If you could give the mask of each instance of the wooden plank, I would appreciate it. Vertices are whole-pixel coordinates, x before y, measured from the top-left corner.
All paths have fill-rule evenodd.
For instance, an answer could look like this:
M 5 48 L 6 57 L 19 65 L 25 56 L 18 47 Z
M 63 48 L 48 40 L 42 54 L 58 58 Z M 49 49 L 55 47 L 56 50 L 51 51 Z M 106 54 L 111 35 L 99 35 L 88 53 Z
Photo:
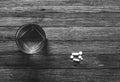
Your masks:
M 86 6 L 84 5 L 91 6 L 102 6 L 100 5 L 104 6 L 108 5 L 109 6 L 119 6 L 120 2 L 120 1 L 111 0 L 107 1 L 109 0 L 83 0 L 85 1 L 81 0 L 33 0 L 35 1 L 29 0 L 3 0 L 5 1 L 1 0 L 0 2 L 1 4 L 0 5 L 4 6 L 2 5 L 4 4 L 5 5 L 6 3 L 6 6 L 17 6 L 15 5 L 23 6 L 27 6 L 25 5 L 29 6 L 36 5 L 46 6 L 50 5 L 48 6 L 52 5 L 53 7 L 53 5 L 57 6 L 61 5 L 59 6 L 67 6 L 69 5 L 72 6 L 70 5 L 75 6 L 81 6 L 79 5 Z
M 34 82 L 32 81 L 39 82 L 119 82 L 120 78 L 120 70 L 116 69 L 110 69 L 112 70 L 106 69 L 100 69 L 102 70 L 94 69 L 90 69 L 86 70 L 82 69 L 75 70 L 77 69 L 31 69 L 33 68 L 27 69 L 9 69 L 9 67 L 6 69 L 0 69 L 0 81 L 3 82 Z
M 120 39 L 120 27 L 68 27 L 70 28 L 63 27 L 65 28 L 61 27 L 53 27 L 47 28 L 43 27 L 43 29 L 44 29 L 48 40 L 67 40 L 82 41 L 119 41 Z M 20 27 L 0 27 L 0 40 L 13 40 L 15 39 L 15 35 L 17 31 L 17 29 Z
M 47 13 L 43 14 L 37 13 L 32 14 L 30 13 L 27 14 L 25 13 L 19 15 L 23 17 L 0 17 L 0 26 L 20 26 L 24 24 L 31 23 L 36 23 L 42 26 L 43 27 L 120 27 L 120 14 L 118 13 L 72 13 L 68 14 L 62 13 Z M 6 16 L 5 13 L 4 15 Z M 7 15 L 8 16 L 11 14 Z M 37 17 L 32 17 L 35 16 Z M 14 16 L 16 16 L 15 14 Z M 24 15 L 25 14 L 27 15 Z
M 3 1 L 4 0 L 0 1 L 0 11 L 7 12 L 15 12 L 30 11 L 40 11 L 41 9 L 43 10 L 47 10 L 49 12 L 56 12 L 54 11 L 59 12 L 94 12 L 107 11 L 116 12 L 120 12 L 119 6 L 120 2 L 120 1 L 116 1 L 110 0 L 109 1 L 105 0 L 104 1 L 98 0 L 92 0 L 94 1 L 86 0 L 62 0 L 58 1 L 52 0 L 37 0 L 33 1 L 23 0 L 9 0 Z
M 17 6 L 9 7 L 8 5 L 8 8 L 5 4 L 5 7 L 0 7 L 1 14 L 9 14 L 13 13 L 11 14 L 19 13 L 23 14 L 24 13 L 33 13 L 31 12 L 36 13 L 34 12 L 39 13 L 37 12 L 41 13 L 43 12 L 47 12 L 50 13 L 48 12 L 54 13 L 52 12 L 63 13 L 73 13 L 88 12 L 115 12 L 119 13 L 120 11 L 120 10 L 119 6 Z
M 33 2 L 34 1 L 28 1 L 24 0 L 26 1 L 21 0 L 23 1 L 14 0 L 10 1 L 9 0 L 5 1 L 0 1 L 0 13 L 1 17 L 9 16 L 13 15 L 15 16 L 26 15 L 30 16 L 34 14 L 34 16 L 36 16 L 35 14 L 39 13 L 52 12 L 52 13 L 56 12 L 59 13 L 57 12 L 66 13 L 70 13 L 85 12 L 120 12 L 119 3 L 118 1 L 99 1 L 99 0 L 94 2 L 94 0 L 92 1 L 88 1 L 90 0 L 83 1 L 81 0 L 77 1 L 79 0 L 61 1 L 43 1 L 37 0 Z M 86 2 L 86 1 L 87 1 L 87 5 Z M 63 2 L 63 6 L 62 4 Z M 99 5 L 100 4 L 102 5 Z
M 98 41 L 91 42 L 86 42 L 64 41 L 48 41 L 48 45 L 46 45 L 46 48 L 41 53 L 32 55 L 28 55 L 23 53 L 19 51 L 14 41 L 10 41 L 8 42 L 1 42 L 0 45 L 0 66 L 10 66 L 10 67 L 14 66 L 18 67 L 18 68 L 22 66 L 26 67 L 31 66 L 35 68 L 120 68 L 120 54 L 119 56 L 120 50 L 120 42 L 116 42 L 102 41 L 104 42 Z M 84 60 L 79 63 L 74 63 L 70 58 L 70 56 L 72 52 L 80 52 L 78 51 L 83 51 L 83 56 Z

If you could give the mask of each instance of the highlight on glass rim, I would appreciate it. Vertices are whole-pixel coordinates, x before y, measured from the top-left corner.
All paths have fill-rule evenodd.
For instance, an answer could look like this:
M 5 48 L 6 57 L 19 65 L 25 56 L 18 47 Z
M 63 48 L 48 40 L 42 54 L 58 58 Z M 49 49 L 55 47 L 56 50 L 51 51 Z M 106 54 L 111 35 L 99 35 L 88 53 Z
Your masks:
M 22 26 L 18 29 L 18 30 L 16 34 L 15 40 L 16 38 L 16 43 L 19 49 L 23 52 L 29 54 L 33 54 L 38 53 L 42 50 L 45 45 L 46 35 L 43 29 L 39 25 L 35 24 L 26 24 Z

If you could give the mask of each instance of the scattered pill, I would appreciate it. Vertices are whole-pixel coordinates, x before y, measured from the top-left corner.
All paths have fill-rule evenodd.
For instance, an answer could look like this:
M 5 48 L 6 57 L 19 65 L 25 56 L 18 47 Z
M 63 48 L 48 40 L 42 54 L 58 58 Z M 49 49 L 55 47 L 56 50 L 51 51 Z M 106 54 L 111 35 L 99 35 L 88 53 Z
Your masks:
M 73 61 L 77 62 L 81 61 L 79 59 L 75 58 L 74 57 Z
M 81 51 L 78 53 L 81 55 L 84 53 Z
M 79 53 L 72 53 L 72 55 L 79 55 Z
M 83 57 L 82 56 L 78 56 L 79 59 L 83 60 Z
M 72 55 L 69 57 L 72 59 L 75 57 Z

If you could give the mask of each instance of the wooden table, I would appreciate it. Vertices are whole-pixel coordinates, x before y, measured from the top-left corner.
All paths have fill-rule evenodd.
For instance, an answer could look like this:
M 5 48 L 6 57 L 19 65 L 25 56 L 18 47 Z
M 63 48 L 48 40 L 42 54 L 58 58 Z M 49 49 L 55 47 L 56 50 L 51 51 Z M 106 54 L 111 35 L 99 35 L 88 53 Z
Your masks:
M 0 82 L 119 82 L 120 80 L 120 0 L 1 0 L 0 3 Z M 28 23 L 36 23 L 43 27 L 46 33 L 48 41 L 44 52 L 37 55 L 28 55 L 20 52 L 15 43 L 15 34 L 18 28 L 23 25 Z M 83 51 L 83 56 L 84 60 L 77 64 L 73 62 L 70 58 L 71 52 L 77 52 L 79 51 Z

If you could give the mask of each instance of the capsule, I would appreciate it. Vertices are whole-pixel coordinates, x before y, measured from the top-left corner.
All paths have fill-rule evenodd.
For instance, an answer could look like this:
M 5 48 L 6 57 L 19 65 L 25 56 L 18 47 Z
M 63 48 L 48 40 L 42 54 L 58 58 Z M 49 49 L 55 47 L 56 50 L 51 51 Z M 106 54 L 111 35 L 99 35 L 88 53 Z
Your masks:
M 29 54 L 35 54 L 41 52 L 44 46 L 45 46 L 46 36 L 46 35 L 43 29 L 39 25 L 35 24 L 26 24 L 22 26 L 18 29 L 18 30 L 16 34 L 15 41 L 16 39 L 16 43 L 19 49 L 23 52 Z

